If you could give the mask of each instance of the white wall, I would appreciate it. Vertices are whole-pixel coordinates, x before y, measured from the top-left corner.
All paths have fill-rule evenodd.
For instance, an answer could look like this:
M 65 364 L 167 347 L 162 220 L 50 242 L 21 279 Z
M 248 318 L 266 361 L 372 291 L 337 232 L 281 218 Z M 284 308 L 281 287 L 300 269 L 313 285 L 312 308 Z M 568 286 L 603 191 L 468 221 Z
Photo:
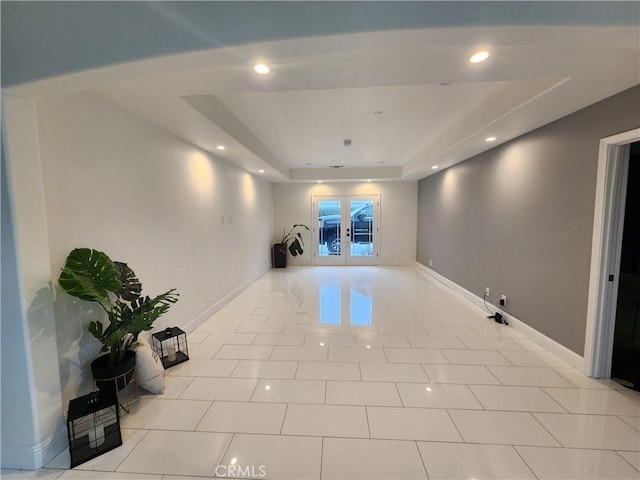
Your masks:
M 339 182 L 318 184 L 300 183 L 274 184 L 274 235 L 271 242 L 279 242 L 284 227 L 288 231 L 294 223 L 303 223 L 311 227 L 318 222 L 312 218 L 312 195 L 357 195 L 380 194 L 380 256 L 379 265 L 414 265 L 416 260 L 417 218 L 417 181 L 400 181 L 396 182 L 365 182 L 359 183 L 351 182 L 345 183 Z M 305 232 L 303 236 L 305 243 L 305 250 L 303 256 L 293 257 L 289 256 L 288 262 L 293 265 L 313 265 L 311 232 Z
M 115 260 L 128 262 L 143 283 L 143 293 L 154 295 L 176 287 L 181 299 L 156 323 L 154 331 L 174 324 L 188 331 L 207 318 L 223 303 L 270 268 L 273 193 L 272 185 L 148 124 L 92 94 L 82 93 L 38 102 L 37 111 L 52 276 L 55 287 L 58 275 L 71 249 L 84 246 L 102 250 Z M 86 302 L 77 301 L 56 288 L 55 311 L 63 402 L 90 388 L 89 362 L 98 352 L 99 343 L 86 331 L 88 320 L 102 314 Z
M 27 336 L 19 286 L 18 270 L 11 211 L 10 206 L 3 148 L 1 182 L 1 264 L 1 295 L 0 334 L 1 346 L 0 350 L 1 412 L 1 436 L 3 458 L 8 455 L 25 457 L 14 466 L 30 467 L 33 462 L 33 452 L 29 452 L 29 448 L 36 443 L 36 431 L 34 407 L 31 401 L 31 394 L 34 389 L 29 347 L 25 340 Z M 15 449 L 23 450 L 24 455 L 16 454 Z
M 2 466 L 14 468 L 38 468 L 61 450 L 66 443 L 62 412 L 54 314 L 51 286 L 51 275 L 38 144 L 36 113 L 34 103 L 30 100 L 2 96 L 3 120 L 3 158 L 6 162 L 7 184 L 11 210 L 3 212 L 3 230 L 8 227 L 13 235 L 6 247 L 3 241 L 3 275 L 8 274 L 3 280 L 16 283 L 5 300 L 3 287 L 2 316 L 2 342 L 5 346 L 10 340 L 11 346 L 2 352 L 2 410 L 13 414 L 12 419 L 2 425 Z M 14 353 L 17 357 L 5 363 L 7 353 Z M 13 428 L 19 428 L 20 432 L 12 436 Z

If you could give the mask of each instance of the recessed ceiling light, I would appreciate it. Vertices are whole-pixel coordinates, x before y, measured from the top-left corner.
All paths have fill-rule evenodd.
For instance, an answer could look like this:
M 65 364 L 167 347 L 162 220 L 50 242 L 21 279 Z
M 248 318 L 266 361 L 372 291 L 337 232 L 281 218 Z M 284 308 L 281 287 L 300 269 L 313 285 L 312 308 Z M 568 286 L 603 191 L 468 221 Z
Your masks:
M 318 180 L 317 183 L 321 184 L 322 182 L 323 184 L 322 180 Z
M 486 142 L 492 142 L 496 141 L 497 138 L 494 136 L 490 136 L 485 139 Z
M 440 168 L 436 165 L 431 167 L 433 168 L 431 169 L 435 169 L 433 170 Z
M 264 75 L 265 74 L 269 73 L 270 69 L 269 67 L 266 63 L 260 62 L 261 63 L 254 64 L 253 68 L 256 73 Z
M 371 182 L 372 180 L 371 179 L 367 179 L 367 182 Z
M 257 171 L 260 173 L 264 173 L 266 171 L 262 169 L 261 169 Z
M 475 53 L 469 58 L 469 63 L 479 63 L 484 61 L 490 56 L 489 52 L 485 51 L 479 51 Z
M 216 148 L 219 150 L 226 150 L 226 147 L 223 145 L 218 145 Z

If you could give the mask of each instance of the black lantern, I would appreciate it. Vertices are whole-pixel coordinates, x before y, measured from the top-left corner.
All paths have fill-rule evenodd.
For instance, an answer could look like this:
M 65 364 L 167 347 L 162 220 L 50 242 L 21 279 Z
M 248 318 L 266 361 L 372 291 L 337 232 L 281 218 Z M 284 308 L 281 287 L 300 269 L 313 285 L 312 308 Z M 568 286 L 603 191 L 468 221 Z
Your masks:
M 153 339 L 153 349 L 158 354 L 161 359 L 165 369 L 188 360 L 188 350 L 186 333 L 177 327 L 168 327 L 163 331 L 152 335 Z
M 97 391 L 84 396 L 73 399 L 69 402 L 67 417 L 67 424 L 71 469 L 123 444 L 120 428 L 119 407 L 115 391 Z

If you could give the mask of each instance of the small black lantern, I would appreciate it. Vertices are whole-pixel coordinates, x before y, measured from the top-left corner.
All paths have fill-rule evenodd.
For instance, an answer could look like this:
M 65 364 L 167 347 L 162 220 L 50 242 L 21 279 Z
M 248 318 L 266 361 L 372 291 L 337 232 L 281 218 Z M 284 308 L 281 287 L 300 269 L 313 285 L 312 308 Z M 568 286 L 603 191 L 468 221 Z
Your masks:
M 70 400 L 67 415 L 67 424 L 71 469 L 102 454 L 122 445 L 122 438 L 120 428 L 119 407 L 115 391 L 98 391 Z
M 152 335 L 153 339 L 153 349 L 158 354 L 161 359 L 165 369 L 183 362 L 189 359 L 186 333 L 177 327 L 168 327 L 163 331 Z

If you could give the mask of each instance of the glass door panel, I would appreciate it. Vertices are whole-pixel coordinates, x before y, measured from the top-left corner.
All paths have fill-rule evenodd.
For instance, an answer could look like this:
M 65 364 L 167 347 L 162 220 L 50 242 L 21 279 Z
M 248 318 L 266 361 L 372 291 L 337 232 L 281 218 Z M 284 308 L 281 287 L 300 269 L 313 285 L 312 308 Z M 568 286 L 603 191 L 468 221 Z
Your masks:
M 343 211 L 345 204 L 344 199 L 340 198 L 327 198 L 322 198 L 314 199 L 314 215 L 317 220 L 316 236 L 317 240 L 315 255 L 316 265 L 343 265 L 345 264 L 342 246 L 344 242 L 343 235 L 344 230 L 343 225 Z
M 378 265 L 378 238 L 379 230 L 378 225 L 379 197 L 377 196 L 350 196 L 345 199 L 348 204 L 349 218 L 348 225 L 342 227 L 348 229 L 345 233 L 346 265 Z
M 374 200 L 370 199 L 349 199 L 351 223 L 349 231 L 347 235 L 349 238 L 349 257 L 372 257 L 374 254 L 374 223 L 373 218 L 374 204 Z

